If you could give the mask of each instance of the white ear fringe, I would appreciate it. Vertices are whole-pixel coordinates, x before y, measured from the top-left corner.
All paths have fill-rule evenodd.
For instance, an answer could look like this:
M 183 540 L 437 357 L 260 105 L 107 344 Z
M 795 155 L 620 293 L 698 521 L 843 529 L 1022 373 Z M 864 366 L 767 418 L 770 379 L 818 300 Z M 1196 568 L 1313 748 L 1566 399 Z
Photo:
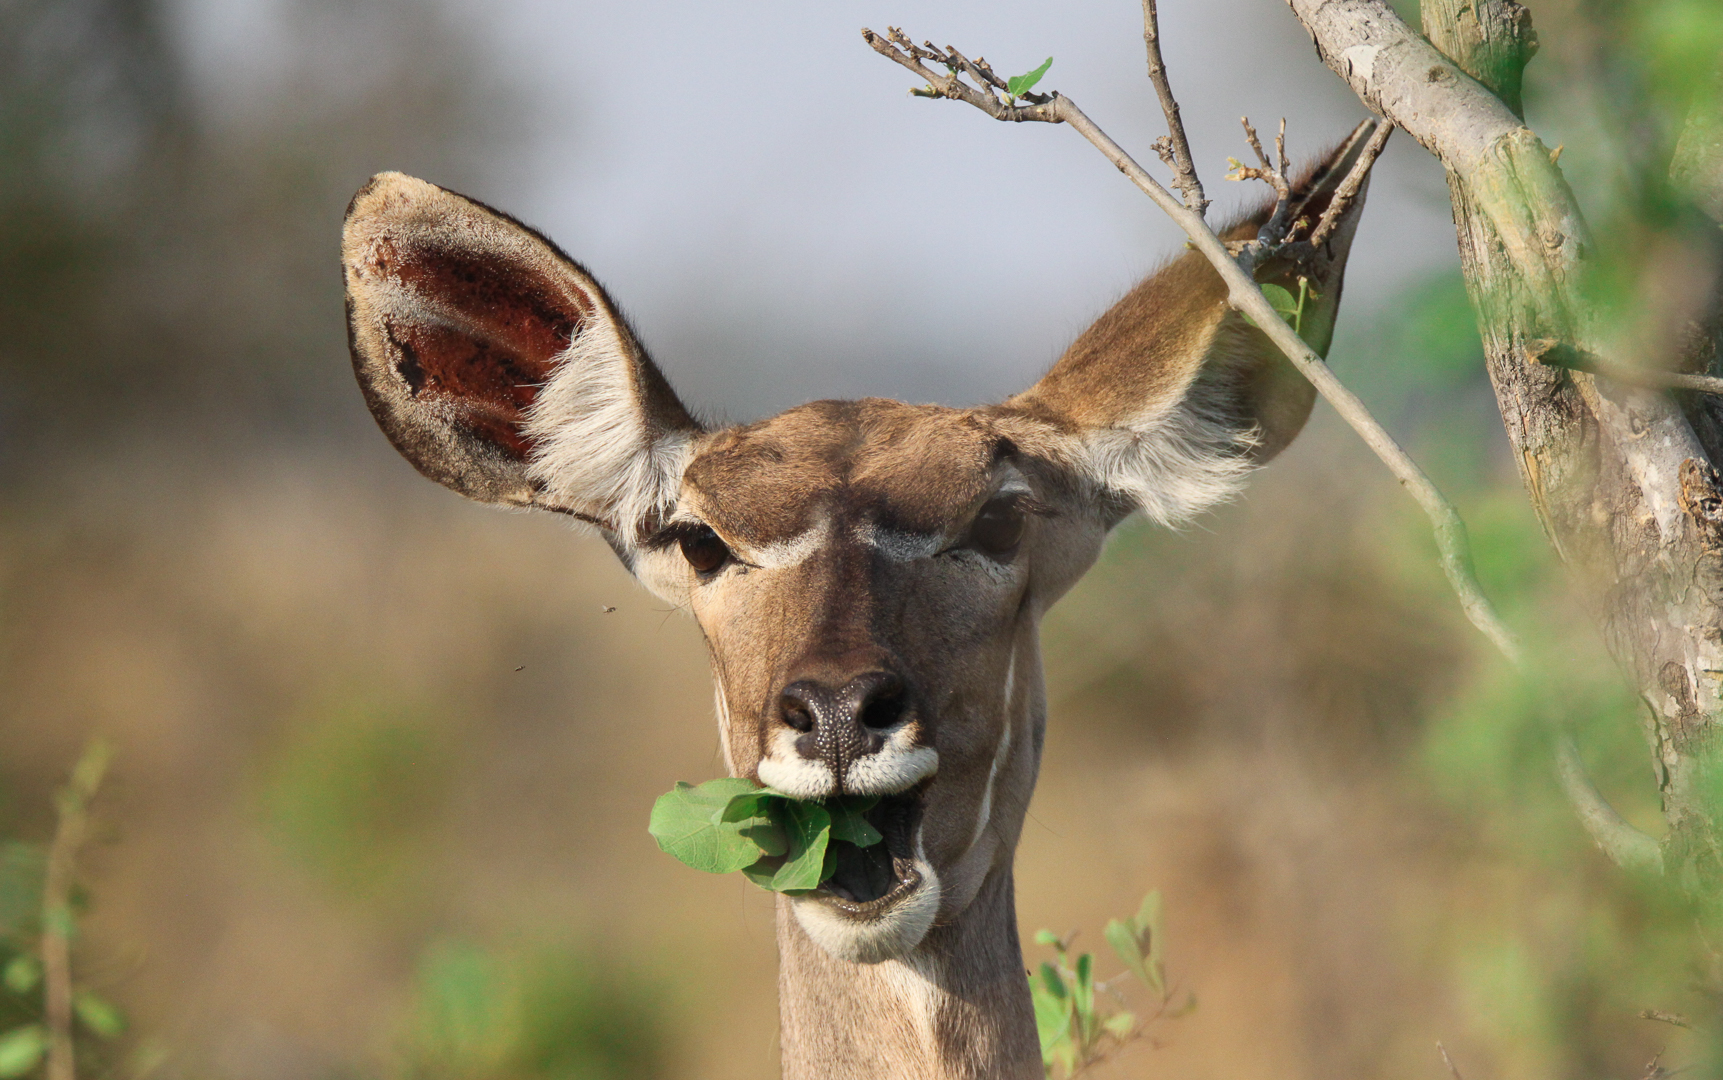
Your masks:
M 632 375 L 632 357 L 612 313 L 597 310 L 558 361 L 554 375 L 540 391 L 529 412 L 524 432 L 538 447 L 529 466 L 529 476 L 543 485 L 546 500 L 616 524 L 618 541 L 632 549 L 636 543 L 635 526 L 677 502 L 681 477 L 692 449 L 692 435 L 687 432 L 657 430 L 647 417 Z
M 1244 453 L 1255 440 L 1250 432 L 1241 432 L 1193 415 L 1182 408 L 1144 431 L 1125 428 L 1092 429 L 1082 436 L 1090 474 L 1097 483 L 1128 498 L 1159 524 L 1174 527 L 1237 495 L 1256 466 Z
M 1241 429 L 1229 415 L 1230 383 L 1239 360 L 1222 352 L 1209 358 L 1193 381 L 1168 404 L 1152 407 L 1125 425 L 1091 428 L 1081 435 L 1088 473 L 1095 482 L 1135 503 L 1149 518 L 1167 527 L 1177 526 L 1241 492 L 1250 473 L 1258 467 L 1248 452 L 1260 442 L 1259 430 L 1253 426 Z

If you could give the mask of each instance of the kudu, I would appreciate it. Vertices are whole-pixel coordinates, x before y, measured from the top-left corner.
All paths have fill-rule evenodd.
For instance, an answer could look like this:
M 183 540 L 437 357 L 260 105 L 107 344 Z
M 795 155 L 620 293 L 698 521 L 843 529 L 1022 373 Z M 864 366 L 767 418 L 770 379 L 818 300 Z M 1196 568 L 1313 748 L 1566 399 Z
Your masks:
M 884 844 L 840 852 L 835 877 L 812 894 L 778 898 L 782 1070 L 793 1079 L 1040 1077 L 1040 1057 L 1015 922 L 1012 862 L 1042 754 L 1045 702 L 1037 622 L 1095 560 L 1110 529 L 1135 509 L 1164 524 L 1182 521 L 1237 492 L 1248 471 L 1286 447 L 1308 417 L 1314 392 L 1253 326 L 1229 308 L 1221 280 L 1194 251 L 1170 262 L 1109 309 L 1032 388 L 996 406 L 960 409 L 876 399 L 812 402 L 756 423 L 712 431 L 689 414 L 597 281 L 543 236 L 483 204 L 402 174 L 380 173 L 357 194 L 347 214 L 343 246 L 352 356 L 367 402 L 390 441 L 424 474 L 477 501 L 563 513 L 595 527 L 648 590 L 694 616 L 709 647 L 726 766 L 801 798 L 874 793 Z M 1300 275 L 1314 287 L 1301 332 L 1320 351 L 1329 343 L 1360 199 L 1326 247 L 1299 262 L 1271 261 L 1257 275 L 1297 293 Z M 1356 134 L 1296 184 L 1297 214 L 1315 221 L 1363 142 Z M 1229 240 L 1253 238 L 1266 210 L 1224 231 Z

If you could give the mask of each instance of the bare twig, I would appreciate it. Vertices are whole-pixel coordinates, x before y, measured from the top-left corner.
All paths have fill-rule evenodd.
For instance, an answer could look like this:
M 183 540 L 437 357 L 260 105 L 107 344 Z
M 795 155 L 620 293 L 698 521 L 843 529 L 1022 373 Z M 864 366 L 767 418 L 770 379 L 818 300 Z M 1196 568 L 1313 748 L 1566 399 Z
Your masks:
M 1564 791 L 1586 831 L 1609 859 L 1623 869 L 1642 872 L 1662 872 L 1662 855 L 1659 843 L 1624 820 L 1596 789 L 1587 776 L 1576 745 L 1571 735 L 1564 732 L 1557 735 L 1556 758 L 1558 776 Z
M 1443 1044 L 1439 1040 L 1436 1045 L 1441 1056 L 1455 1080 L 1463 1080 L 1463 1077 Z
M 999 120 L 1016 122 L 1027 121 L 1058 122 L 1048 95 L 1031 93 L 1019 96 L 1030 105 L 1017 105 L 1008 93 L 1007 84 L 996 75 L 989 66 L 970 61 L 950 46 L 942 49 L 929 42 L 917 47 L 899 28 L 889 27 L 884 37 L 864 28 L 862 32 L 864 39 L 875 51 L 907 68 L 926 81 L 928 87 L 910 91 L 917 96 L 944 97 L 967 102 Z M 946 68 L 946 75 L 936 74 L 923 63 L 930 62 Z M 969 75 L 975 85 L 963 82 L 962 75 Z M 996 91 L 1006 93 L 1002 100 Z
M 1235 168 L 1226 179 L 1237 181 L 1259 179 L 1269 184 L 1275 195 L 1275 208 L 1258 233 L 1258 243 L 1265 248 L 1278 246 L 1289 238 L 1292 224 L 1289 220 L 1292 209 L 1292 188 L 1288 177 L 1289 165 L 1285 152 L 1285 121 L 1282 117 L 1276 141 L 1276 162 L 1271 162 L 1265 153 L 1256 131 L 1247 117 L 1240 117 L 1247 140 L 1258 161 L 1258 166 L 1253 167 L 1234 162 Z
M 43 930 L 41 948 L 49 1045 L 46 1080 L 75 1080 L 70 942 L 75 924 L 70 902 L 75 880 L 75 859 L 88 834 L 87 808 L 101 782 L 111 756 L 111 747 L 104 739 L 92 739 L 74 768 L 68 784 L 57 794 L 58 823 L 49 851 L 42 901 Z
M 1391 120 L 1377 120 L 1375 128 L 1356 162 L 1331 199 L 1309 241 L 1312 246 L 1319 248 L 1329 240 L 1357 198 L 1377 159 L 1380 155 L 1395 127 Z
M 1691 1030 L 1693 1025 L 1687 1018 L 1681 1015 L 1649 1008 L 1642 1010 L 1639 1014 L 1640 1018 L 1656 1021 Z
M 1160 49 L 1156 0 L 1143 0 L 1144 34 L 1149 79 L 1155 90 L 1168 126 L 1169 135 L 1155 141 L 1155 147 L 1162 160 L 1174 171 L 1174 186 L 1183 194 L 1185 206 L 1201 218 L 1209 204 L 1197 175 L 1182 122 L 1178 103 L 1170 88 Z
M 1441 565 L 1469 620 L 1517 666 L 1520 659 L 1519 644 L 1475 579 L 1465 525 L 1451 503 L 1310 346 L 1280 317 L 1251 276 L 1200 216 L 1185 206 L 1079 109 L 1072 100 L 1054 92 L 1034 107 L 1012 107 L 951 77 L 934 76 L 919 60 L 931 57 L 943 65 L 949 61 L 924 50 L 903 49 L 908 40 L 894 28 L 890 42 L 865 29 L 862 36 L 876 51 L 915 72 L 942 96 L 967 101 L 1000 120 L 1066 123 L 1079 132 L 1184 230 L 1194 248 L 1210 261 L 1227 286 L 1230 306 L 1248 315 L 1377 455 L 1429 516 L 1435 534 Z
M 1554 339 L 1541 339 L 1527 344 L 1527 356 L 1532 362 L 1600 375 L 1623 385 L 1652 389 L 1679 389 L 1714 394 L 1723 394 L 1723 377 L 1667 371 L 1622 364 Z

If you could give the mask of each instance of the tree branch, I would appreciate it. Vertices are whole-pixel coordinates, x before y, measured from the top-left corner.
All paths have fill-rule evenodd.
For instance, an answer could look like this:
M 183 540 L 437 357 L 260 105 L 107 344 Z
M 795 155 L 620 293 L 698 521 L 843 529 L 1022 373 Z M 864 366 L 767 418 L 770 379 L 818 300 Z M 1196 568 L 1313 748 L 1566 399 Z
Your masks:
M 1327 64 L 1371 107 L 1399 125 L 1441 160 L 1448 174 L 1463 264 L 1498 400 L 1534 508 L 1564 562 L 1597 575 L 1606 637 L 1656 715 L 1659 732 L 1687 730 L 1693 703 L 1712 692 L 1699 673 L 1723 668 L 1714 633 L 1716 607 L 1689 582 L 1706 574 L 1702 522 L 1687 507 L 1711 505 L 1709 459 L 1680 408 L 1666 395 L 1635 387 L 1661 379 L 1633 365 L 1589 363 L 1603 378 L 1559 377 L 1529 362 L 1542 357 L 1550 366 L 1610 351 L 1596 346 L 1598 331 L 1579 286 L 1593 242 L 1583 216 L 1550 153 L 1516 113 L 1519 73 L 1535 44 L 1527 13 L 1511 0 L 1426 0 L 1422 10 L 1428 40 L 1409 29 L 1383 0 L 1287 0 Z M 1568 742 L 1558 760 L 1565 791 L 1582 821 L 1610 857 L 1622 865 L 1661 865 L 1660 845 L 1624 822 L 1592 788 Z M 1664 753 L 1659 763 L 1672 838 L 1684 828 L 1679 791 L 1686 783 L 1680 754 Z M 1599 469 L 1626 482 L 1604 492 Z M 1635 524 L 1643 513 L 1656 532 L 1644 537 Z M 1589 418 L 1608 436 L 1600 443 Z
M 1144 35 L 1149 79 L 1155 90 L 1168 126 L 1169 135 L 1155 141 L 1154 147 L 1161 158 L 1174 172 L 1174 185 L 1183 194 L 1185 206 L 1202 218 L 1209 204 L 1197 175 L 1182 122 L 1178 103 L 1170 88 L 1160 49 L 1156 0 L 1142 0 L 1144 19 Z
M 1463 1076 L 1446 1049 L 1442 1042 L 1438 1041 L 1436 1045 L 1442 1059 L 1447 1066 L 1454 1080 L 1464 1080 Z
M 1285 153 L 1285 119 L 1281 119 L 1276 141 L 1276 159 L 1272 163 L 1265 153 L 1257 133 L 1247 117 L 1240 117 L 1247 141 L 1259 162 L 1256 167 L 1246 166 L 1229 159 L 1235 168 L 1227 179 L 1238 181 L 1257 179 L 1267 183 L 1275 194 L 1275 206 L 1268 219 L 1259 231 L 1258 239 L 1263 246 L 1277 246 L 1290 238 L 1294 223 L 1289 220 L 1291 212 L 1291 182 L 1287 175 L 1290 165 Z M 1264 255 L 1259 253 L 1257 261 L 1262 261 Z
M 1556 753 L 1557 774 L 1563 789 L 1589 835 L 1610 860 L 1625 870 L 1658 873 L 1662 872 L 1662 855 L 1658 842 L 1623 819 L 1595 788 L 1587 776 L 1575 742 L 1570 734 L 1564 733 L 1557 736 Z
M 908 39 L 893 27 L 889 41 L 864 28 L 863 37 L 879 53 L 922 76 L 940 96 L 966 101 L 1000 120 L 1066 123 L 1081 134 L 1182 228 L 1193 247 L 1207 258 L 1227 285 L 1229 305 L 1249 316 L 1376 454 L 1424 510 L 1433 527 L 1443 569 L 1469 620 L 1512 662 L 1519 664 L 1520 647 L 1475 578 L 1466 529 L 1457 511 L 1422 470 L 1374 418 L 1360 399 L 1341 383 L 1321 357 L 1279 316 L 1252 277 L 1199 215 L 1186 207 L 1077 107 L 1072 100 L 1056 93 L 1031 109 L 1013 107 L 962 83 L 956 76 L 935 76 L 918 62 L 931 55 L 941 64 L 956 68 L 955 51 L 948 48 L 943 55 L 903 47 Z M 1242 256 L 1254 265 L 1253 252 Z
M 881 36 L 866 28 L 861 31 L 864 39 L 875 51 L 909 69 L 927 82 L 927 89 L 911 89 L 914 96 L 943 97 L 963 101 L 980 109 L 997 120 L 1017 122 L 1027 121 L 1060 122 L 1049 95 L 1030 93 L 1020 96 L 1031 105 L 1020 107 L 1009 93 L 1006 82 L 1000 79 L 984 61 L 972 62 L 952 48 L 939 48 L 930 41 L 918 47 L 897 27 L 888 27 L 887 35 Z M 946 67 L 948 73 L 940 76 L 925 66 L 923 60 Z M 961 80 L 966 74 L 975 82 L 973 86 Z M 1006 93 L 1004 101 L 995 91 Z
M 1528 359 L 1532 362 L 1566 369 L 1602 375 L 1622 385 L 1647 389 L 1678 389 L 1723 396 L 1723 377 L 1661 370 L 1621 364 L 1553 339 L 1541 339 L 1527 344 Z
M 1326 243 L 1354 204 L 1375 162 L 1383 150 L 1395 126 L 1390 120 L 1378 120 L 1370 138 L 1352 169 L 1337 190 L 1309 240 L 1311 246 L 1319 248 Z

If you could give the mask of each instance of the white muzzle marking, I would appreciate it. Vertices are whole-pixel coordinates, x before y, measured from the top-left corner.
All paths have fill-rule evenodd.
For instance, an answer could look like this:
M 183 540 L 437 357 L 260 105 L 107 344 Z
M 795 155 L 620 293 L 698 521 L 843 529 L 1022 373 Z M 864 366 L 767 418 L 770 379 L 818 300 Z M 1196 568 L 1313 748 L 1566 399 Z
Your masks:
M 861 795 L 887 795 L 905 791 L 938 772 L 938 752 L 930 747 L 915 745 L 913 725 L 906 723 L 893 730 L 879 751 L 855 759 L 846 766 L 843 786 L 846 793 Z M 826 798 L 837 792 L 835 772 L 829 763 L 804 757 L 795 747 L 797 732 L 781 727 L 771 738 L 767 753 L 758 764 L 757 773 L 761 782 L 795 798 L 807 800 Z

